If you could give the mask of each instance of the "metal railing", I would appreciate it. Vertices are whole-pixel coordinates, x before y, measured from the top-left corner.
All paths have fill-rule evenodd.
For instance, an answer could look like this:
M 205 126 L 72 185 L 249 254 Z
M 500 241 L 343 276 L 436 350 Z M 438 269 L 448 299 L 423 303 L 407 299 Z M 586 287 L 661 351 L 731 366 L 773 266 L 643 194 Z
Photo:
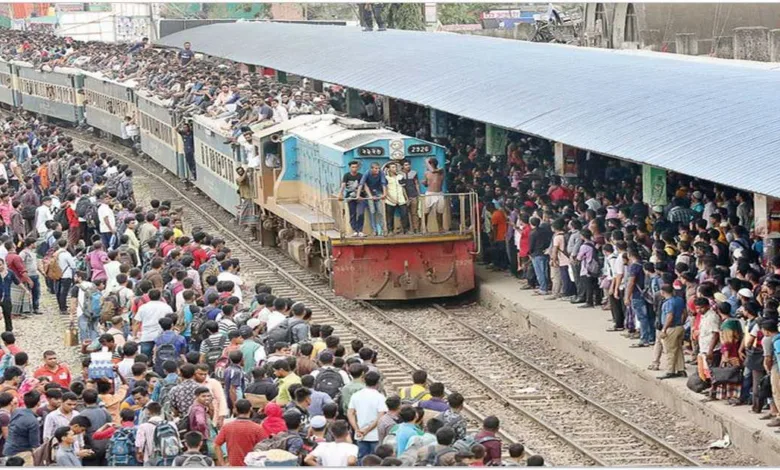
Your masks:
M 479 253 L 479 232 L 480 218 L 478 212 L 478 198 L 475 192 L 468 193 L 422 194 L 399 207 L 382 197 L 366 198 L 331 198 L 331 205 L 336 227 L 342 238 L 354 237 L 356 233 L 367 237 L 392 236 L 407 234 L 421 235 L 456 234 L 472 234 Z M 391 210 L 393 217 L 388 218 Z

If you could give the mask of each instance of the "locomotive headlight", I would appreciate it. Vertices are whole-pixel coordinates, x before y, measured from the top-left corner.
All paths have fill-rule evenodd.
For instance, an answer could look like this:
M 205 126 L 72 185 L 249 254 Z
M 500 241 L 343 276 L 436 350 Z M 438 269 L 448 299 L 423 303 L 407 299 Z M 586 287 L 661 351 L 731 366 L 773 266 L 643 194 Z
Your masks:
M 404 155 L 403 151 L 400 150 L 396 150 L 391 153 L 391 159 L 398 160 L 400 160 L 404 159 Z
M 391 151 L 399 151 L 403 149 L 403 141 L 401 140 L 394 140 L 390 142 L 390 147 Z

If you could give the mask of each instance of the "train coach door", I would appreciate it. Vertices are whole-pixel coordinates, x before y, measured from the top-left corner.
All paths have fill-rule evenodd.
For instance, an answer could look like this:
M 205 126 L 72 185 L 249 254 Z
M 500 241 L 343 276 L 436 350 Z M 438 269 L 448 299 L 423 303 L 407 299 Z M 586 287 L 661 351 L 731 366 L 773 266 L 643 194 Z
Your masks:
M 279 171 L 281 171 L 281 135 L 274 134 L 261 140 L 260 144 L 261 156 L 261 171 L 256 173 L 255 184 L 257 191 L 258 204 L 265 205 L 269 197 L 274 197 L 274 187 Z

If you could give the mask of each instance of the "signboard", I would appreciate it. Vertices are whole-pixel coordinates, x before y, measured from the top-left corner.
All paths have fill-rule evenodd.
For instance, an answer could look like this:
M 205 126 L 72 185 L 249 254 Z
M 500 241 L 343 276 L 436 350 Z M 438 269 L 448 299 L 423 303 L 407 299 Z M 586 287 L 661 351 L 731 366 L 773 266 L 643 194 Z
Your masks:
M 578 167 L 578 148 L 566 145 L 559 142 L 554 143 L 554 168 L 557 175 L 571 178 L 579 176 Z
M 384 153 L 384 148 L 380 147 L 359 147 L 357 152 L 359 157 L 374 157 L 383 156 L 385 152 Z
M 62 13 L 67 12 L 81 12 L 85 11 L 87 4 L 83 3 L 56 3 L 55 6 L 57 11 Z
M 495 156 L 506 155 L 506 150 L 508 142 L 508 131 L 503 128 L 486 124 L 486 154 L 490 156 Z
M 642 176 L 643 202 L 651 206 L 664 206 L 667 204 L 666 177 L 666 171 L 662 169 L 646 165 L 642 165 Z
M 432 146 L 429 144 L 415 144 L 409 146 L 407 150 L 407 154 L 414 155 L 424 155 L 432 153 Z
M 432 138 L 441 137 L 448 137 L 449 119 L 449 114 L 435 109 L 430 109 L 431 135 Z

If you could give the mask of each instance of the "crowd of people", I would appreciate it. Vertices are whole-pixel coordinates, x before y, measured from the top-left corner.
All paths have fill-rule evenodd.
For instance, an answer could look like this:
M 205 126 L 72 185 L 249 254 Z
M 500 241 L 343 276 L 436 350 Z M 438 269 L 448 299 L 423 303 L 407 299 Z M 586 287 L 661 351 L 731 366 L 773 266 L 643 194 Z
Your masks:
M 498 417 L 486 417 L 479 432 L 468 433 L 462 394 L 446 391 L 443 383 L 431 383 L 423 369 L 412 373 L 412 386 L 394 390 L 376 367 L 377 351 L 356 340 L 343 345 L 331 325 L 311 323 L 312 311 L 299 301 L 276 296 L 269 286 L 242 279 L 240 262 L 221 238 L 198 227 L 184 228 L 181 215 L 168 201 L 151 200 L 147 205 L 135 198 L 132 169 L 92 146 L 79 151 L 59 127 L 19 114 L 2 120 L 0 191 L 2 307 L 6 331 L 0 335 L 0 452 L 6 465 L 73 466 L 248 466 L 281 465 L 339 466 L 370 465 L 509 466 L 545 464 L 541 455 L 527 455 L 522 444 L 510 443 L 505 457 Z M 58 311 L 44 312 L 39 301 L 46 292 L 56 297 L 60 315 L 70 320 L 66 341 L 81 348 L 82 364 L 68 364 L 52 349 L 37 357 L 30 357 L 12 332 L 19 321 L 36 314 L 58 317 Z
M 764 225 L 756 229 L 751 194 L 670 172 L 666 178 L 668 204 L 650 206 L 644 202 L 640 166 L 580 151 L 577 161 L 577 177 L 565 178 L 556 174 L 552 144 L 542 139 L 510 133 L 501 155 L 488 154 L 484 127 L 467 120 L 451 118 L 446 136 L 432 139 L 447 147 L 447 186 L 457 192 L 478 192 L 484 254 L 481 262 L 493 270 L 506 271 L 520 280 L 520 287 L 549 301 L 576 304 L 583 309 L 599 308 L 610 312 L 608 331 L 627 338 L 631 347 L 649 349 L 648 370 L 662 371 L 660 379 L 686 378 L 689 388 L 703 394 L 702 401 L 723 400 L 734 406 L 746 405 L 770 427 L 780 427 L 780 415 L 776 405 L 780 398 L 780 338 L 777 334 L 780 297 L 780 255 L 766 256 Z M 404 132 L 431 139 L 426 112 L 420 111 L 398 124 Z

